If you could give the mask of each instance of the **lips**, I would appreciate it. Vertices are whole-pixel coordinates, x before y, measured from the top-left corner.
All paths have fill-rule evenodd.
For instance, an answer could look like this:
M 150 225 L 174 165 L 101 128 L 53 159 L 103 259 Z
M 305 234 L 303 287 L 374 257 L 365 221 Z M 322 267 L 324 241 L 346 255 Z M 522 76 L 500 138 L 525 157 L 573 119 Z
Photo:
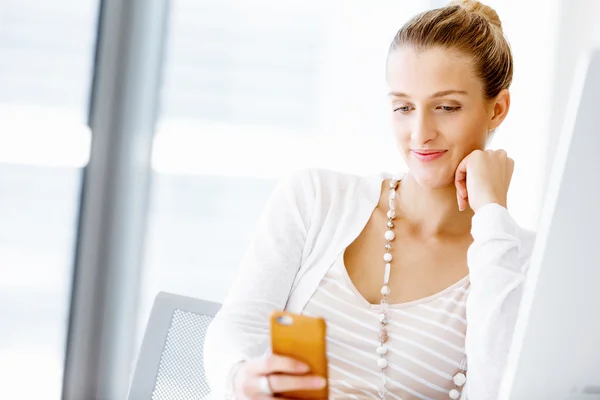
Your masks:
M 426 162 L 433 161 L 438 159 L 443 156 L 446 152 L 446 150 L 411 150 L 412 153 L 414 157 L 421 161 Z

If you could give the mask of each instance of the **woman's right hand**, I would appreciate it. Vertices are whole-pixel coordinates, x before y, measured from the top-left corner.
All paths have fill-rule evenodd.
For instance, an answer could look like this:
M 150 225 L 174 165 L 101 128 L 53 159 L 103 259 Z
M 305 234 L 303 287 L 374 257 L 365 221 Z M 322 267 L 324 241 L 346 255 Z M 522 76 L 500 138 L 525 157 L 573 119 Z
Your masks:
M 234 389 L 236 399 L 253 400 L 272 399 L 274 394 L 299 390 L 316 390 L 321 389 L 326 386 L 326 381 L 323 377 L 312 375 L 308 375 L 309 367 L 303 363 L 291 358 L 277 355 L 269 355 L 269 356 L 244 362 L 239 368 L 234 379 Z M 270 390 L 273 394 L 267 394 L 261 389 L 261 380 L 267 377 Z

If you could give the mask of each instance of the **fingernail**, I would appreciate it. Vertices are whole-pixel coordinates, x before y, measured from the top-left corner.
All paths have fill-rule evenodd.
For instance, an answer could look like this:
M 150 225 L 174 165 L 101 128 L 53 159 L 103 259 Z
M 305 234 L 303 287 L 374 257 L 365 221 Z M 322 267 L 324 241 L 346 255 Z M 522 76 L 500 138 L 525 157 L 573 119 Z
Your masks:
M 298 365 L 297 363 L 296 370 L 299 372 L 308 372 L 309 370 L 309 366 L 305 364 L 301 363 L 299 363 Z
M 324 378 L 316 378 L 313 380 L 313 384 L 315 388 L 323 388 L 325 387 L 327 382 L 326 381 Z

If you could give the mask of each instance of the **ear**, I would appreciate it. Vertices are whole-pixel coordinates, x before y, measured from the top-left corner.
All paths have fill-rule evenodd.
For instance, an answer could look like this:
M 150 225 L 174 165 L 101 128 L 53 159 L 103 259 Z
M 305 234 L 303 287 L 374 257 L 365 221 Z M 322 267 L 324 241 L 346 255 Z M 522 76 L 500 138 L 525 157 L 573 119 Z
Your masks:
M 495 131 L 500 125 L 506 117 L 508 113 L 510 106 L 510 93 L 508 89 L 503 89 L 495 98 L 491 100 L 491 117 L 489 121 L 488 128 L 489 131 Z

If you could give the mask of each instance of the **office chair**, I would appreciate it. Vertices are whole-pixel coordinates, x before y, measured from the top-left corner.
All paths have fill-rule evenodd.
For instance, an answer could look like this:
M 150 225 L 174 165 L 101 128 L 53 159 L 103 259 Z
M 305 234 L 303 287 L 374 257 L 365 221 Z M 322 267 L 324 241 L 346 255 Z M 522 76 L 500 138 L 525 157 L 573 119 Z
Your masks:
M 194 400 L 209 399 L 210 389 L 206 380 L 203 365 L 203 343 L 208 326 L 220 308 L 220 304 L 203 300 L 164 292 L 160 292 L 155 299 L 142 344 L 129 393 L 128 400 Z

